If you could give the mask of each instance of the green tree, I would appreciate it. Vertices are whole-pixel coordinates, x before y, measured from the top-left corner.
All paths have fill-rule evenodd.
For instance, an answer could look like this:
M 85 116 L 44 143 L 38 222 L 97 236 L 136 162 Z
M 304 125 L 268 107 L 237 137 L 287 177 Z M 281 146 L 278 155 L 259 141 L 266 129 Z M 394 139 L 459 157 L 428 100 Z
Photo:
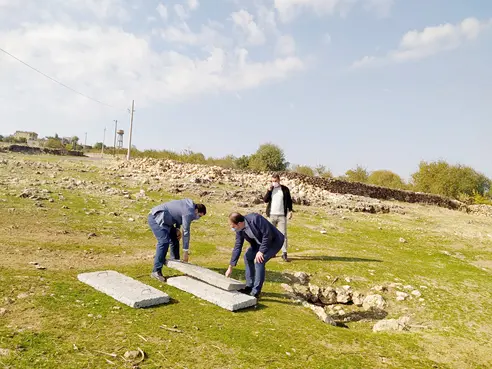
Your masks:
M 285 158 L 283 150 L 278 146 L 271 143 L 267 143 L 260 146 L 255 154 L 253 154 L 249 162 L 249 167 L 254 170 L 267 171 L 283 171 L 287 169 L 288 163 Z
M 103 143 L 101 142 L 96 142 L 93 146 L 94 149 L 101 150 L 103 146 Z
M 422 161 L 419 165 L 419 170 L 412 174 L 412 179 L 415 190 L 423 192 L 445 195 L 445 196 L 457 198 L 461 195 L 473 196 L 475 194 L 485 195 L 490 190 L 491 182 L 489 178 L 470 167 L 461 165 L 451 165 L 444 161 L 428 162 Z
M 351 169 L 347 171 L 346 171 L 344 179 L 351 182 L 356 182 L 367 183 L 369 175 L 368 171 L 366 169 L 359 165 L 354 169 Z
M 399 189 L 405 189 L 406 185 L 402 178 L 397 174 L 388 170 L 377 170 L 370 173 L 368 179 L 368 183 L 379 186 L 383 187 Z
M 303 165 L 296 165 L 298 166 L 294 166 L 293 171 L 308 176 L 314 176 L 314 171 L 311 167 Z
M 246 155 L 242 155 L 242 156 L 236 159 L 235 162 L 235 167 L 239 169 L 247 169 L 249 166 L 250 161 L 251 157 Z
M 323 178 L 333 178 L 333 174 L 332 174 L 331 170 L 327 169 L 326 166 L 322 165 L 317 165 L 314 170 L 315 170 L 316 175 Z
M 49 137 L 44 146 L 48 148 L 59 149 L 63 148 L 63 145 L 60 139 L 50 138 Z

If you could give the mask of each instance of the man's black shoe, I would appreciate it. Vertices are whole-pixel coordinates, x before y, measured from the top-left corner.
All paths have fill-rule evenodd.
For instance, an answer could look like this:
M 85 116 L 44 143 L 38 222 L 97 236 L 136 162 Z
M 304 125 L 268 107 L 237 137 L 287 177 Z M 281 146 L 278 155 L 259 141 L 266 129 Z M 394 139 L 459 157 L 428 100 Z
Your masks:
M 290 259 L 288 259 L 287 253 L 283 253 L 282 256 L 283 261 L 288 262 L 290 262 Z
M 239 290 L 237 291 L 244 294 L 249 294 L 247 295 L 251 294 L 252 288 L 253 287 L 246 286 L 246 287 Z

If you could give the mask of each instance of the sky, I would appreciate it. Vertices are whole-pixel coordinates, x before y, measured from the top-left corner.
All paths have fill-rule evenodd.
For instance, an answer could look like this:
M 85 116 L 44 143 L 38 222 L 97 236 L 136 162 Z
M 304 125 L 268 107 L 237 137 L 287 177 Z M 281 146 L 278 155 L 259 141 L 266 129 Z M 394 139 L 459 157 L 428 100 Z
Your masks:
M 35 131 L 42 136 L 77 136 L 88 144 L 104 141 L 106 145 L 113 145 L 114 119 L 125 132 L 125 147 L 128 139 L 131 101 L 136 100 L 132 144 L 141 149 L 192 150 L 210 156 L 253 154 L 262 143 L 270 142 L 281 146 L 289 163 L 314 166 L 323 164 L 337 176 L 360 164 L 368 170 L 389 169 L 408 179 L 422 161 L 445 160 L 453 164 L 468 165 L 492 178 L 492 1 L 478 0 L 77 0 L 0 0 L 0 47 L 14 57 L 0 51 L 0 134 L 7 135 L 19 130 Z M 16 58 L 45 74 L 35 72 Z

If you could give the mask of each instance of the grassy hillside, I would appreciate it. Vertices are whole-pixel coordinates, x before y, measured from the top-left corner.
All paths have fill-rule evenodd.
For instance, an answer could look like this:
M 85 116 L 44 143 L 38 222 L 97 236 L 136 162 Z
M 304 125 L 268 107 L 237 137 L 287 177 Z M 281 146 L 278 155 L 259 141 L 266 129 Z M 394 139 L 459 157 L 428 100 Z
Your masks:
M 0 154 L 0 318 L 0 367 L 23 368 L 89 368 L 138 367 L 121 357 L 126 351 L 142 349 L 147 358 L 137 366 L 141 368 L 485 368 L 492 366 L 492 310 L 489 305 L 492 298 L 492 219 L 439 208 L 405 204 L 406 214 L 382 214 L 342 213 L 315 207 L 299 207 L 288 228 L 292 263 L 283 263 L 277 258 L 269 262 L 264 293 L 257 308 L 232 313 L 149 278 L 155 242 L 146 222 L 146 214 L 156 203 L 178 197 L 170 194 L 146 192 L 147 198 L 135 200 L 135 194 L 147 187 L 132 188 L 123 180 L 104 170 L 108 163 L 100 160 L 51 157 L 26 157 Z M 347 323 L 347 329 L 323 324 L 312 312 L 289 299 L 279 284 L 288 282 L 284 272 L 304 271 L 312 274 L 313 284 L 328 285 L 338 277 L 333 286 L 347 285 L 366 294 L 376 285 L 389 286 L 388 291 L 382 293 L 387 302 L 387 318 L 411 316 L 411 331 L 372 333 L 375 321 L 370 319 Z M 192 262 L 222 272 L 226 269 L 235 237 L 227 225 L 227 214 L 235 208 L 233 203 L 207 204 L 210 214 L 192 225 Z M 172 298 L 172 304 L 141 310 L 128 307 L 78 281 L 77 273 L 107 269 L 116 270 L 167 292 Z M 395 282 L 410 285 L 421 292 L 422 297 L 397 302 L 395 290 L 388 285 Z M 241 261 L 233 277 L 244 278 L 244 265 Z M 112 190 L 128 190 L 130 198 L 121 193 Z M 34 261 L 47 269 L 37 270 Z M 173 271 L 165 270 L 165 275 L 176 275 Z M 356 307 L 348 306 L 343 309 L 351 312 Z

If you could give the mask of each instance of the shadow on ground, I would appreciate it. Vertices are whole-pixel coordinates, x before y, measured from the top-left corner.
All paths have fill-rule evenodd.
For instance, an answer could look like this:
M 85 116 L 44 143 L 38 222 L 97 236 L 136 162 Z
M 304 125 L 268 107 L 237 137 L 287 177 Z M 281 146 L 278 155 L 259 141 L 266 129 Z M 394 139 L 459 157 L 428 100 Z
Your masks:
M 382 260 L 376 259 L 371 259 L 352 257 L 330 256 L 288 256 L 291 261 L 301 260 L 299 261 L 330 261 L 351 262 L 382 262 Z

